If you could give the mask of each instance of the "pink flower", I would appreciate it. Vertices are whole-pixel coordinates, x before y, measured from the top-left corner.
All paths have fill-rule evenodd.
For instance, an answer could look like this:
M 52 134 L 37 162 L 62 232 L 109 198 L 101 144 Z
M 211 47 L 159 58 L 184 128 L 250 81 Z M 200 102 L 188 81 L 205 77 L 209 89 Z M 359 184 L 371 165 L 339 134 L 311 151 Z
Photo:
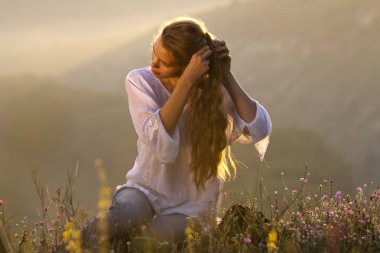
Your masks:
M 0 206 L 4 205 L 5 203 L 5 201 L 1 199 L 0 200 Z
M 366 224 L 365 223 L 365 221 L 361 219 L 360 218 L 359 223 L 362 225 Z
M 293 194 L 297 193 L 298 191 L 295 189 L 294 189 L 290 192 Z
M 363 191 L 364 190 L 360 187 L 357 187 L 356 189 L 358 193 L 362 193 Z
M 249 236 L 245 236 L 243 239 L 245 244 L 250 244 L 252 242 Z
M 335 195 L 336 198 L 340 200 L 342 196 L 342 192 L 341 191 L 337 191 Z

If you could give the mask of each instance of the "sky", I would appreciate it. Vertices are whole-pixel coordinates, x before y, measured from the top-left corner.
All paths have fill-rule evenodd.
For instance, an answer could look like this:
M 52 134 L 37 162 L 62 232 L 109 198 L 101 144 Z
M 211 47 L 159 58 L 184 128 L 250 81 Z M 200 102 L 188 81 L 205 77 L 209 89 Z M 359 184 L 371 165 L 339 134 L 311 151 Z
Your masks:
M 22 72 L 29 72 L 54 75 L 60 73 L 69 67 L 70 62 L 80 63 L 124 43 L 128 40 L 141 34 L 171 17 L 182 15 L 192 15 L 229 2 L 228 0 L 196 0 L 181 2 L 172 0 L 152 1 L 145 0 L 139 1 L 114 0 L 108 1 L 95 0 L 91 1 L 56 1 L 46 0 L 24 1 L 19 0 L 11 1 L 0 0 L 0 28 L 1 32 L 0 63 L 0 76 Z M 68 53 L 75 54 L 77 59 L 64 59 Z

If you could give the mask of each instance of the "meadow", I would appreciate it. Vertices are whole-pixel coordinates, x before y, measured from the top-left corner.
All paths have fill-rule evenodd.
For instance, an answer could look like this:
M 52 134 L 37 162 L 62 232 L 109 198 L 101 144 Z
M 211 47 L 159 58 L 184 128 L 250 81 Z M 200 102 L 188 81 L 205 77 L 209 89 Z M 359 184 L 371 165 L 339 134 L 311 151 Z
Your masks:
M 224 201 L 232 203 L 229 208 L 221 207 L 216 218 L 196 217 L 188 218 L 188 225 L 185 231 L 186 240 L 178 243 L 157 240 L 146 232 L 146 226 L 128 229 L 128 239 L 110 243 L 108 236 L 107 211 L 111 203 L 112 191 L 108 185 L 103 162 L 97 158 L 95 165 L 101 186 L 98 195 L 98 212 L 95 217 L 100 221 L 96 228 L 96 243 L 84 248 L 85 243 L 80 232 L 89 216 L 89 211 L 81 207 L 75 192 L 75 184 L 78 178 L 78 167 L 68 171 L 65 186 L 58 188 L 53 194 L 39 178 L 38 169 L 30 169 L 35 192 L 39 199 L 38 220 L 30 220 L 26 217 L 14 217 L 6 212 L 6 204 L 12 200 L 0 200 L 0 221 L 4 231 L 2 241 L 8 252 L 127 252 L 250 252 L 380 252 L 380 234 L 379 209 L 380 187 L 372 183 L 358 186 L 353 195 L 346 194 L 335 188 L 334 181 L 323 180 L 315 194 L 307 187 L 311 176 L 306 166 L 303 177 L 299 178 L 299 187 L 291 189 L 287 187 L 285 173 L 279 175 L 283 183 L 283 191 L 268 192 L 261 177 L 258 181 L 258 193 L 254 196 L 247 196 L 243 193 L 223 192 Z

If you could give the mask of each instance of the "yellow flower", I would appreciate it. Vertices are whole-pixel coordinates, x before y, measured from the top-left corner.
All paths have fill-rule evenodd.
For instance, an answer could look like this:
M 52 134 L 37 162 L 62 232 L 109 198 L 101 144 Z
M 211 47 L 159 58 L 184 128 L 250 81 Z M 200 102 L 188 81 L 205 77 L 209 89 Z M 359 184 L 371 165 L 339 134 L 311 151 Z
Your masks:
M 268 237 L 268 241 L 271 242 L 277 242 L 277 238 L 278 236 L 276 231 L 274 230 L 273 230 L 269 233 Z
M 111 203 L 110 204 L 110 200 L 106 199 L 102 199 L 98 201 L 98 209 L 103 210 L 107 210 L 109 207 Z
M 73 227 L 73 223 L 71 222 L 69 222 L 65 224 L 66 229 L 63 233 L 63 241 L 67 243 L 66 247 L 67 248 L 65 249 L 71 253 L 82 253 L 81 242 L 81 233 L 79 230 L 75 230 Z
M 193 231 L 190 227 L 186 227 L 185 232 L 186 237 L 188 241 L 190 241 L 194 239 Z
M 277 252 L 278 248 L 277 243 L 278 235 L 276 231 L 275 230 L 271 230 L 269 234 L 268 233 L 267 246 L 268 253 L 273 253 Z

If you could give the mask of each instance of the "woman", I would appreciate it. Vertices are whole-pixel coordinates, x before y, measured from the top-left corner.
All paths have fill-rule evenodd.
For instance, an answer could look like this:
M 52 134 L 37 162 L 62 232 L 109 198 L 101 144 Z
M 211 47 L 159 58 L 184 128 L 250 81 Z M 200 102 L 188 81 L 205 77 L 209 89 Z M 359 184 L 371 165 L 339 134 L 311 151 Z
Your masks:
M 264 107 L 255 100 L 250 98 L 237 82 L 231 72 L 231 58 L 225 42 L 218 40 L 207 31 L 203 22 L 193 18 L 181 17 L 166 22 L 154 38 L 152 45 L 152 56 L 150 66 L 132 70 L 127 76 L 125 84 L 131 116 L 138 138 L 137 144 L 138 154 L 133 167 L 126 175 L 126 183 L 117 187 L 109 214 L 111 224 L 112 238 L 117 238 L 122 234 L 122 230 L 129 226 L 138 227 L 146 222 L 148 231 L 155 235 L 159 240 L 173 241 L 181 241 L 185 239 L 186 217 L 215 217 L 221 202 L 221 194 L 223 182 L 232 176 L 230 170 L 236 174 L 236 169 L 230 153 L 230 146 L 232 142 L 253 143 L 263 159 L 272 129 L 270 117 Z

